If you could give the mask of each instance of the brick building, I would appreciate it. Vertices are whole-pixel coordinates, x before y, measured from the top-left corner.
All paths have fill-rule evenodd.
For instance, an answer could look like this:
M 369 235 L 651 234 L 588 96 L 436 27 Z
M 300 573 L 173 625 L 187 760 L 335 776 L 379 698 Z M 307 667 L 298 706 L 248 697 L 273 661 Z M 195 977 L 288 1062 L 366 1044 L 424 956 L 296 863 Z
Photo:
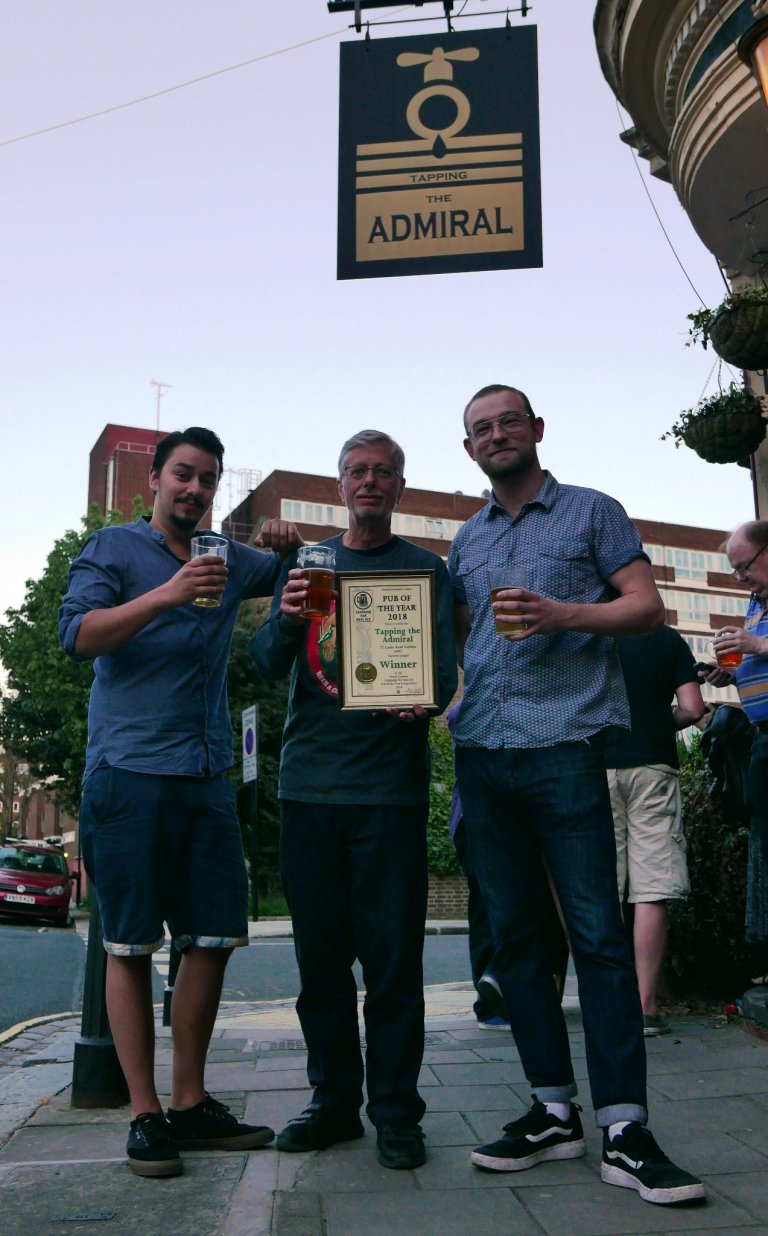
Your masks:
M 667 610 L 667 622 L 678 629 L 690 645 L 697 660 L 712 660 L 711 650 L 707 647 L 715 631 L 731 622 L 741 623 L 747 608 L 748 589 L 732 577 L 728 560 L 720 548 L 729 532 L 639 519 L 634 520 L 653 566 L 654 574 Z M 251 541 L 265 519 L 280 518 L 295 521 L 304 540 L 311 542 L 327 538 L 347 528 L 347 511 L 339 499 L 336 478 L 279 470 L 271 473 L 222 522 L 222 531 L 238 540 Z M 408 487 L 391 523 L 394 532 L 446 558 L 457 528 L 485 504 L 485 498 Z M 736 698 L 735 688 L 715 693 L 706 686 L 704 694 L 724 702 Z
M 107 424 L 92 449 L 89 458 L 88 509 L 95 502 L 103 516 L 110 510 L 119 510 L 127 522 L 132 518 L 134 497 L 139 495 L 146 506 L 152 506 L 153 496 L 148 483 L 149 470 L 157 443 L 165 436 L 163 432 L 121 425 Z

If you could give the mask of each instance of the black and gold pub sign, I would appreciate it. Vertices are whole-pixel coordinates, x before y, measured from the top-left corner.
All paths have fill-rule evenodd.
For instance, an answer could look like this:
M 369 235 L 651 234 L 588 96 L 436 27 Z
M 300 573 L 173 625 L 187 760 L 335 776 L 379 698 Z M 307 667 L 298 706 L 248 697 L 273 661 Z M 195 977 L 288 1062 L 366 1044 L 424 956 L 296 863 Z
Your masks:
M 342 279 L 542 266 L 540 167 L 536 28 L 528 26 L 343 43 L 341 47 L 338 278 Z

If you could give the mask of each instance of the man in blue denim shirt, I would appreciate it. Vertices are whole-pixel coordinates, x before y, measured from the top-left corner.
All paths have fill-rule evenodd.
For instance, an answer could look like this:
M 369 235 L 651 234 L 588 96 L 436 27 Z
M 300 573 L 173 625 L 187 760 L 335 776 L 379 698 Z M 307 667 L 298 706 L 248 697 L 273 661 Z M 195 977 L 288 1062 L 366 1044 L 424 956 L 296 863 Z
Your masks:
M 95 532 L 74 562 L 59 618 L 61 648 L 74 660 L 95 659 L 89 714 L 89 734 L 81 813 L 81 839 L 86 867 L 98 893 L 107 955 L 107 1007 L 116 1049 L 130 1091 L 132 1114 L 127 1150 L 131 1170 L 141 1176 L 176 1176 L 182 1169 L 178 1148 L 257 1148 L 274 1139 L 272 1129 L 242 1124 L 204 1090 L 204 1062 L 218 1007 L 225 967 L 233 947 L 247 944 L 247 880 L 233 793 L 223 773 L 233 763 L 232 732 L 226 693 L 227 660 L 239 604 L 244 598 L 271 595 L 279 570 L 279 558 L 230 541 L 227 558 L 190 557 L 192 537 L 212 503 L 221 474 L 223 446 L 210 429 L 194 428 L 168 435 L 158 444 L 149 477 L 155 500 L 151 519 Z M 163 944 L 165 920 L 182 957 L 171 1006 L 174 1049 L 171 1103 L 165 1118 L 154 1084 L 154 1031 L 151 980 L 152 953 Z M 261 539 L 282 554 L 299 540 L 294 526 L 271 520 Z M 199 596 L 219 600 L 212 608 L 192 605 Z
M 646 1201 L 667 1204 L 704 1197 L 702 1182 L 668 1162 L 647 1129 L 645 1058 L 641 1006 L 617 894 L 614 831 L 601 745 L 613 730 L 628 728 L 629 713 L 614 637 L 651 631 L 663 621 L 664 610 L 637 532 L 618 503 L 597 491 L 560 485 L 540 465 L 536 451 L 545 427 L 522 391 L 496 384 L 479 390 L 465 409 L 465 450 L 494 484 L 489 503 L 458 532 L 449 557 L 465 676 L 464 697 L 455 736 L 457 772 L 472 858 L 498 947 L 493 962 L 534 1103 L 527 1115 L 506 1125 L 501 1139 L 472 1151 L 472 1162 L 486 1170 L 517 1171 L 545 1160 L 579 1157 L 585 1152 L 566 1026 L 545 947 L 541 913 L 549 898 L 540 856 L 547 862 L 565 917 L 578 978 L 591 1091 L 597 1124 L 604 1129 L 602 1176 L 606 1182 L 637 1190 Z M 491 603 L 488 569 L 509 564 L 526 569 L 527 587 L 506 589 Z M 517 616 L 524 628 L 512 634 L 495 634 L 494 615 Z

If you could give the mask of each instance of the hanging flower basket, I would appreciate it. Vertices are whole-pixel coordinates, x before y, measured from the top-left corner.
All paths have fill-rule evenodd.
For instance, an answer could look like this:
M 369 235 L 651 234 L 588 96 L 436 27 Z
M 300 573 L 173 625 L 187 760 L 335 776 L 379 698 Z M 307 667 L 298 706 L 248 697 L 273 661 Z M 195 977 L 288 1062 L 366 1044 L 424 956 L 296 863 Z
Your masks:
M 687 316 L 691 322 L 690 334 L 694 341 L 700 341 L 705 349 L 710 340 L 714 350 L 723 360 L 743 370 L 751 371 L 768 369 L 768 291 L 760 287 L 748 287 L 728 295 L 722 303 L 713 310 L 706 309 Z
M 754 453 L 766 435 L 766 424 L 761 399 L 732 383 L 729 388 L 701 401 L 694 409 L 684 411 L 669 431 L 662 436 L 662 440 L 673 438 L 677 447 L 683 443 L 709 463 L 735 463 Z

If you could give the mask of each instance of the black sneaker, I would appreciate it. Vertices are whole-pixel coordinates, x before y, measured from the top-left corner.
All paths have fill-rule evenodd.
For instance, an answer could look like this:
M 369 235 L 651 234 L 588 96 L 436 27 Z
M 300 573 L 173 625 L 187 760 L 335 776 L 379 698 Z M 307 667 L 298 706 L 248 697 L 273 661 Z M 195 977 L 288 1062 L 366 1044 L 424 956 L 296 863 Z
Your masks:
M 141 1114 L 131 1121 L 126 1149 L 130 1167 L 136 1175 L 146 1177 L 167 1177 L 181 1175 L 183 1167 L 177 1148 L 172 1140 L 170 1127 L 162 1112 Z
M 603 1155 L 601 1169 L 602 1178 L 606 1183 L 637 1190 L 643 1199 L 650 1202 L 665 1205 L 705 1199 L 705 1187 L 698 1178 L 672 1164 L 660 1149 L 651 1133 L 639 1123 L 631 1122 L 613 1140 L 609 1140 L 608 1129 L 604 1130 Z
M 525 1116 L 504 1126 L 505 1136 L 493 1143 L 479 1147 L 471 1152 L 471 1162 L 481 1168 L 493 1171 L 517 1171 L 526 1169 L 543 1161 L 575 1158 L 585 1155 L 585 1145 L 578 1105 L 572 1104 L 569 1118 L 563 1121 L 547 1112 L 546 1106 L 534 1096 L 533 1106 Z
M 643 1032 L 645 1037 L 654 1037 L 669 1034 L 671 1030 L 670 1022 L 661 1014 L 644 1014 L 643 1018 L 644 1028 Z
M 364 1136 L 363 1125 L 357 1112 L 342 1113 L 331 1111 L 319 1104 L 311 1104 L 304 1112 L 291 1120 L 278 1135 L 276 1146 L 278 1150 L 288 1152 L 304 1152 L 324 1149 L 338 1142 L 358 1139 Z
M 508 1023 L 506 1008 L 498 980 L 490 971 L 485 971 L 476 984 L 478 994 L 495 1016 Z
M 275 1136 L 274 1131 L 266 1126 L 254 1126 L 239 1122 L 225 1105 L 207 1095 L 203 1101 L 190 1109 L 180 1110 L 168 1109 L 167 1116 L 173 1140 L 178 1147 L 185 1150 L 246 1149 L 258 1149 L 272 1142 Z
M 422 1166 L 426 1161 L 425 1136 L 420 1126 L 416 1122 L 393 1121 L 384 1123 L 377 1127 L 377 1146 L 379 1163 L 390 1169 L 412 1169 Z

